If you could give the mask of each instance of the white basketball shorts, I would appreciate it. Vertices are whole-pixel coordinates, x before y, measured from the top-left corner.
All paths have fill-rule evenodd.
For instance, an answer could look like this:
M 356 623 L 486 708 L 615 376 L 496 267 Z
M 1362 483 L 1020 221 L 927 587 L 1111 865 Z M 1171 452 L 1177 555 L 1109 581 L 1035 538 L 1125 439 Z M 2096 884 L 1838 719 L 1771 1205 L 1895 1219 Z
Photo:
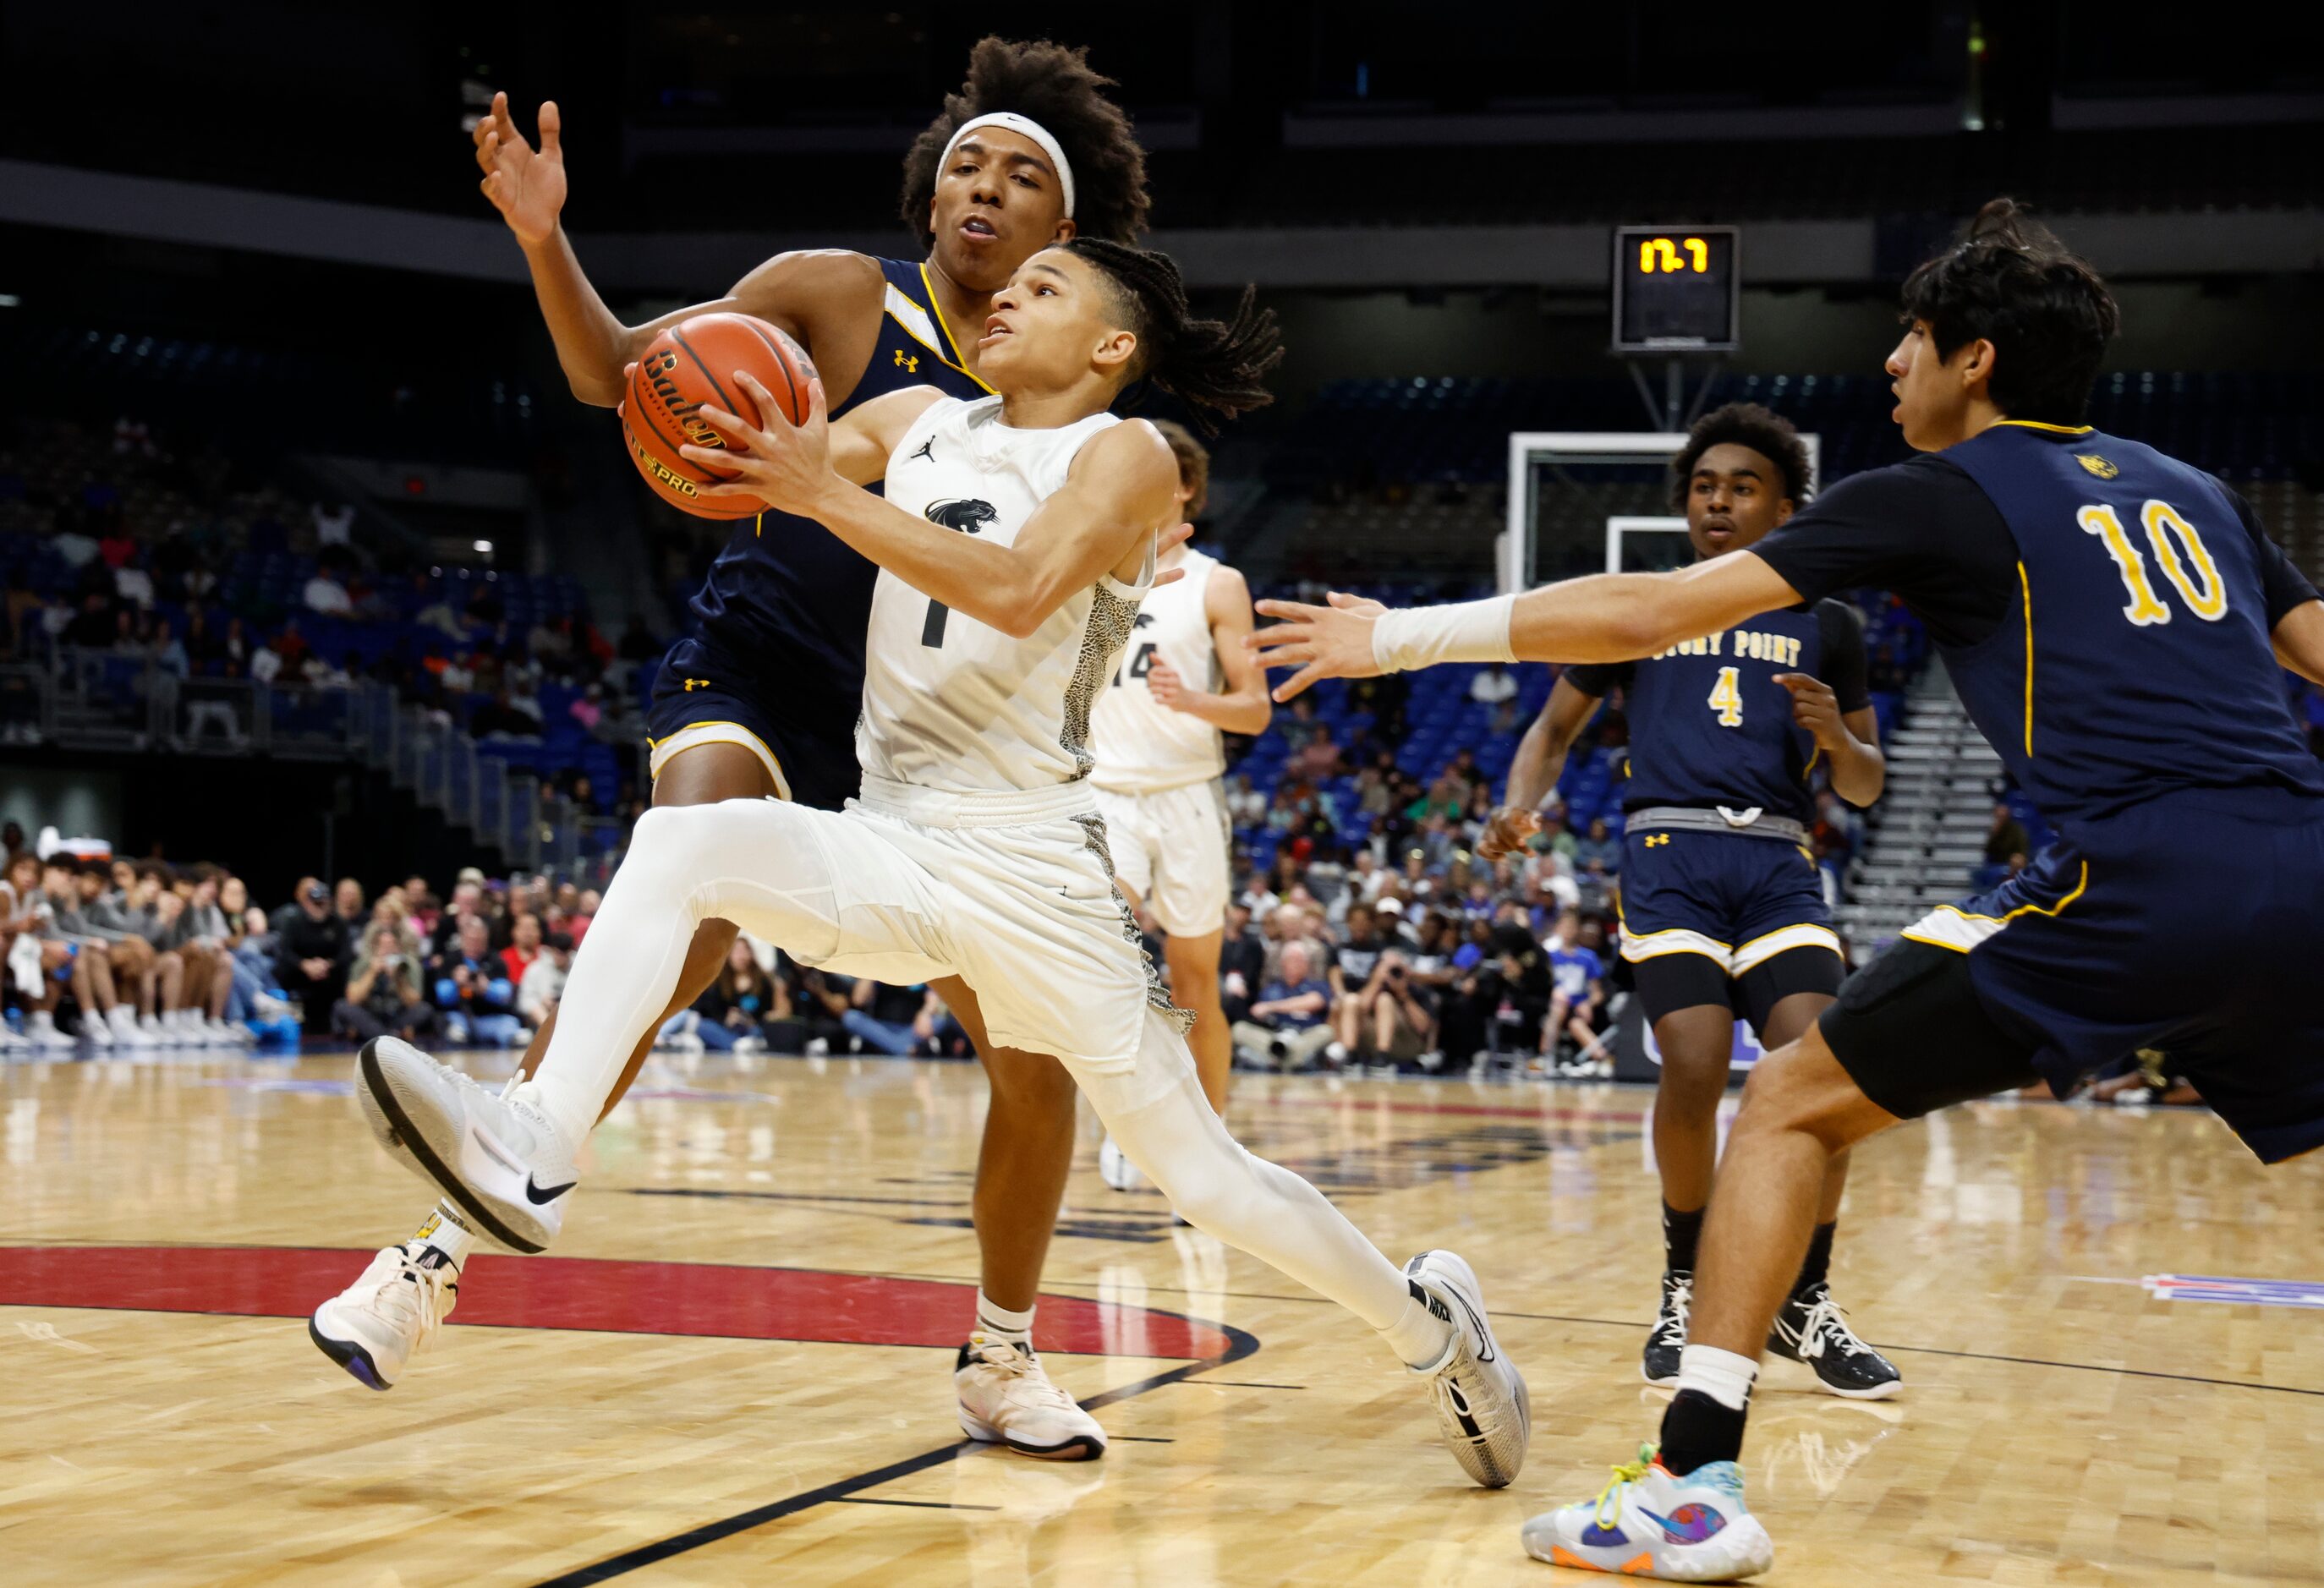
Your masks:
M 1231 831 L 1218 782 L 1207 780 L 1158 792 L 1124 793 L 1096 789 L 1097 808 L 1104 821 L 1117 876 L 1142 902 L 1165 931 L 1174 936 L 1198 936 L 1222 931 L 1231 894 L 1230 852 Z

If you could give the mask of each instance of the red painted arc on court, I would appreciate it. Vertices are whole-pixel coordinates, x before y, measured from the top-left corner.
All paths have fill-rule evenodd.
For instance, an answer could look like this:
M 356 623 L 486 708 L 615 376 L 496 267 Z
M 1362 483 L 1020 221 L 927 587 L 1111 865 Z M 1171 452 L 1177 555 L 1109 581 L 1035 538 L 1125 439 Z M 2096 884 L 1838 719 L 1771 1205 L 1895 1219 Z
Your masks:
M 460 1304 L 448 1324 L 530 1328 L 922 1347 L 956 1347 L 973 1325 L 973 1286 L 810 1269 L 673 1262 L 478 1254 L 465 1264 Z M 0 1247 L 0 1305 L 300 1318 L 350 1281 L 372 1253 L 337 1249 L 175 1246 Z M 1227 1357 L 1233 1344 L 1223 1328 L 1167 1312 L 1045 1294 L 1038 1313 L 1034 1342 L 1040 1350 L 1067 1353 L 1208 1361 Z

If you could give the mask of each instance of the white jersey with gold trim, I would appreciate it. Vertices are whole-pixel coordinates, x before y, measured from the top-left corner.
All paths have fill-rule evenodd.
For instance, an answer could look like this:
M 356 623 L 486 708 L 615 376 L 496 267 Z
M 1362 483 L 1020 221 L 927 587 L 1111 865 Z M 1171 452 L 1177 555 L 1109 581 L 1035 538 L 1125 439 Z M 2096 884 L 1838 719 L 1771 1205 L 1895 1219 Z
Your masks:
M 1165 706 L 1155 700 L 1146 680 L 1156 658 L 1166 660 L 1191 688 L 1214 692 L 1221 684 L 1221 670 L 1207 615 L 1207 589 L 1219 560 L 1190 549 L 1183 555 L 1184 577 L 1152 590 L 1137 614 L 1129 644 L 1093 713 L 1093 785 L 1114 793 L 1155 793 L 1218 779 L 1226 768 L 1221 731 L 1202 718 Z
M 1091 770 L 1090 715 L 1107 682 L 1152 578 L 1151 553 L 1139 584 L 1130 585 L 1108 576 L 1065 601 L 1031 637 L 1019 640 L 939 604 L 883 568 L 877 577 L 867 640 L 866 672 L 856 752 L 868 777 L 967 793 L 1034 789 L 1084 780 Z M 1055 429 L 1019 429 L 1001 423 L 1001 399 L 937 401 L 911 426 L 891 455 L 884 482 L 887 501 L 947 528 L 1010 545 L 1041 503 L 1064 486 L 1081 446 L 1120 420 L 1102 412 Z

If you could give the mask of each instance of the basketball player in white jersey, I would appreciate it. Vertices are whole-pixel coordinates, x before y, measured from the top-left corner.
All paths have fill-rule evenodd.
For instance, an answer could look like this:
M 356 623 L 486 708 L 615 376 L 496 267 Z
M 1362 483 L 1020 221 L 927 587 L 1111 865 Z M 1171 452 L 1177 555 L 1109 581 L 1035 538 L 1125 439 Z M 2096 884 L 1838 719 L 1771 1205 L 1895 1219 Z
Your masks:
M 1221 1001 L 1219 968 L 1229 891 L 1231 827 L 1220 783 L 1225 765 L 1222 730 L 1252 736 L 1265 732 L 1273 712 L 1266 681 L 1242 642 L 1254 626 L 1250 595 L 1241 573 L 1190 547 L 1166 552 L 1160 566 L 1183 575 L 1145 598 L 1124 656 L 1092 713 L 1093 785 L 1121 889 L 1162 927 L 1173 1001 L 1195 1016 L 1190 1037 L 1204 1094 L 1223 1113 L 1231 1066 L 1231 1037 Z M 1185 427 L 1167 420 L 1154 422 L 1176 460 L 1179 517 L 1191 520 L 1200 512 L 1208 480 L 1209 454 Z M 1111 1138 L 1100 1156 L 1106 1183 L 1123 1190 L 1135 1182 Z
M 969 403 L 919 388 L 886 394 L 828 425 L 818 382 L 808 423 L 790 427 L 761 384 L 738 374 L 772 432 L 705 408 L 726 445 L 692 456 L 736 475 L 733 488 L 816 521 L 878 565 L 857 745 L 863 793 L 842 813 L 761 799 L 657 808 L 644 815 L 571 973 L 558 1028 L 536 1075 L 498 1095 L 392 1039 L 367 1044 L 358 1062 L 358 1099 L 381 1141 L 507 1246 L 538 1252 L 557 1237 L 578 1177 L 574 1160 L 639 1037 L 663 1011 L 699 921 L 722 918 L 810 963 L 897 983 L 958 974 L 975 991 L 994 1041 L 1058 1057 L 1129 1157 L 1194 1224 L 1357 1312 L 1428 1385 L 1446 1444 L 1476 1482 L 1500 1487 L 1518 1473 L 1530 1427 L 1525 1385 L 1494 1342 L 1470 1267 L 1451 1252 L 1424 1251 L 1401 1272 L 1306 1182 L 1237 1146 L 1202 1091 L 1181 1020 L 1161 991 L 1120 892 L 1089 788 L 1088 718 L 1152 582 L 1157 527 L 1176 522 L 1172 457 L 1153 428 L 1105 411 L 1126 383 L 1143 376 L 1208 412 L 1231 414 L 1267 400 L 1261 378 L 1279 355 L 1272 319 L 1244 301 L 1232 324 L 1193 319 L 1171 262 L 1118 244 L 1079 240 L 1034 255 L 993 300 L 980 367 L 999 395 Z M 885 499 L 849 484 L 885 478 Z

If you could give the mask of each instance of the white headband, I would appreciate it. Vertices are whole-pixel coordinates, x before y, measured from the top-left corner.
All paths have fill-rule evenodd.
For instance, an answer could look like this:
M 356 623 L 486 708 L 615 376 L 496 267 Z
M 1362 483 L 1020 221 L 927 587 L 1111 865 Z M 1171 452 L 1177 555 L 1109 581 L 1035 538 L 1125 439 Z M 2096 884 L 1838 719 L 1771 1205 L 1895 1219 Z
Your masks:
M 946 146 L 939 168 L 948 164 L 954 148 L 971 133 L 982 127 L 997 126 L 1018 134 L 1035 143 L 1048 158 L 1061 183 L 1064 216 L 1069 219 L 1075 214 L 1075 187 L 1073 172 L 1059 143 L 1047 130 L 1030 118 L 1010 112 L 995 112 L 973 117 L 955 130 Z

